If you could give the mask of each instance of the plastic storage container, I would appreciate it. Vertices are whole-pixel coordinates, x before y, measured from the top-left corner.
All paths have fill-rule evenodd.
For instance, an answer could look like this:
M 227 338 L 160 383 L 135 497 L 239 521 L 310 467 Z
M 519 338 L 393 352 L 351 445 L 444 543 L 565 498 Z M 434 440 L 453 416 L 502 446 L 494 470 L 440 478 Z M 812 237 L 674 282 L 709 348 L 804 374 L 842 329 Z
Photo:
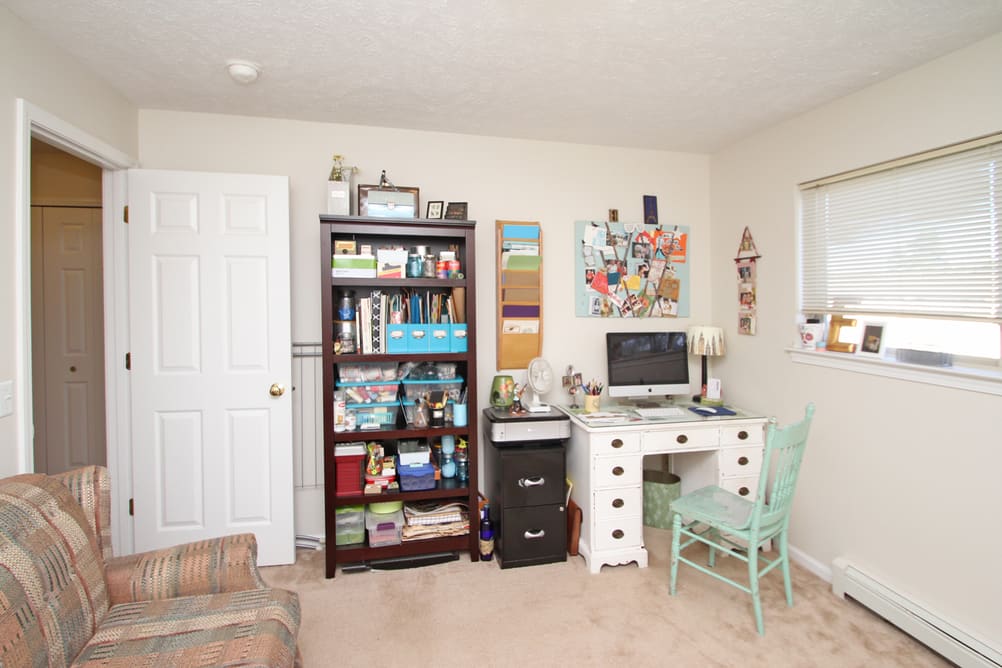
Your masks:
M 404 522 L 404 516 L 402 510 L 386 513 L 376 513 L 367 508 L 365 512 L 365 524 L 368 534 L 368 542 L 371 547 L 378 547 L 401 544 L 401 533 Z
M 379 363 L 338 364 L 339 382 L 344 383 L 362 383 L 397 382 L 397 362 L 381 362 Z
M 336 527 L 335 546 L 350 545 L 363 543 L 365 538 L 364 505 L 356 506 L 347 506 L 335 509 L 336 521 Z
M 399 406 L 397 402 L 361 404 L 348 403 L 345 408 L 350 412 L 354 412 L 358 429 L 368 429 L 389 428 L 395 425 Z
M 402 466 L 398 465 L 397 470 L 399 478 L 399 484 L 402 491 L 416 491 L 432 489 L 436 488 L 435 471 L 434 464 L 428 463 L 429 464 Z
M 395 380 L 391 383 L 340 382 L 336 384 L 338 391 L 344 392 L 347 403 L 361 404 L 366 403 L 383 403 L 396 401 L 399 385 Z
M 456 378 L 447 380 L 411 380 L 405 378 L 402 382 L 406 399 L 411 402 L 424 397 L 426 393 L 434 391 L 444 391 L 448 392 L 449 398 L 454 401 L 459 399 L 462 390 L 463 382 L 463 378 L 457 376 Z
M 336 496 L 358 494 L 362 493 L 362 463 L 366 457 L 365 443 L 360 442 L 345 444 L 335 446 L 336 488 Z

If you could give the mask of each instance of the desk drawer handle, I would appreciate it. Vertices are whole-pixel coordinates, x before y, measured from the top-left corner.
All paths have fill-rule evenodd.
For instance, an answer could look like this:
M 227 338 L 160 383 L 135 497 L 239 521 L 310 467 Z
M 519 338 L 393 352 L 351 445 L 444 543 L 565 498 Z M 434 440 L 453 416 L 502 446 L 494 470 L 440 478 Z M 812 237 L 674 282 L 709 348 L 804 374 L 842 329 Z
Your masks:
M 625 470 L 621 466 L 617 466 L 612 469 L 612 471 L 613 475 L 618 476 L 620 476 L 624 474 Z
M 683 444 L 687 443 L 688 439 L 687 435 L 683 434 L 679 434 L 676 439 L 677 443 L 682 444 Z
M 747 431 L 743 430 L 739 432 L 737 436 L 739 440 L 744 440 L 748 439 L 749 435 Z
M 612 501 L 612 507 L 617 508 L 622 508 L 625 504 L 624 500 L 621 498 L 617 498 Z
M 624 444 L 622 440 L 618 438 L 616 438 L 612 440 L 610 444 L 612 448 L 617 449 L 622 448 Z
M 543 538 L 545 535 L 545 530 L 538 529 L 536 530 L 529 530 L 525 531 L 523 535 L 525 539 L 530 540 Z
M 750 492 L 749 488 L 745 486 L 743 486 L 739 488 L 738 493 L 740 496 L 747 496 Z
M 744 466 L 748 464 L 749 463 L 749 459 L 745 456 L 741 456 L 738 460 L 738 464 L 742 466 Z
M 619 529 L 615 529 L 617 530 L 612 531 L 611 536 L 615 539 L 622 539 L 625 535 L 623 531 Z
M 523 478 L 519 479 L 518 484 L 519 487 L 526 488 L 530 487 L 541 486 L 545 484 L 545 478 L 541 476 L 537 477 L 531 478 Z

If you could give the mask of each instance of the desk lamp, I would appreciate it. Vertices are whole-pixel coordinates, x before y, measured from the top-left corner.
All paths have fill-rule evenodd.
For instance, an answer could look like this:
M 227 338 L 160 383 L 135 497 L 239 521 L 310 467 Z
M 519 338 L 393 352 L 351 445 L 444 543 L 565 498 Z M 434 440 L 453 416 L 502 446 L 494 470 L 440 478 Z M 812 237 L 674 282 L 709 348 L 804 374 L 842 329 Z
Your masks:
M 707 390 L 708 368 L 707 360 L 708 356 L 721 356 L 725 352 L 723 328 L 712 326 L 691 326 L 687 331 L 688 345 L 688 353 L 695 355 L 701 355 L 701 363 L 702 378 L 701 393 L 693 397 L 693 401 L 698 403 L 706 397 Z

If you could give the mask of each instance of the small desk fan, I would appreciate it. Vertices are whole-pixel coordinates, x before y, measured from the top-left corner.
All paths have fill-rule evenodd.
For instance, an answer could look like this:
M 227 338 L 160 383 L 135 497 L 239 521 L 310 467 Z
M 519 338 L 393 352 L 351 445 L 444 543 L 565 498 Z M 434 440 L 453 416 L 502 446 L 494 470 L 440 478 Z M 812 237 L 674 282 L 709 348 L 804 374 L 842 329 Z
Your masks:
M 542 403 L 540 396 L 551 390 L 553 377 L 550 365 L 542 357 L 536 357 L 530 361 L 527 371 L 527 382 L 529 387 L 532 391 L 532 398 L 526 407 L 529 412 L 548 412 L 550 409 L 549 405 Z

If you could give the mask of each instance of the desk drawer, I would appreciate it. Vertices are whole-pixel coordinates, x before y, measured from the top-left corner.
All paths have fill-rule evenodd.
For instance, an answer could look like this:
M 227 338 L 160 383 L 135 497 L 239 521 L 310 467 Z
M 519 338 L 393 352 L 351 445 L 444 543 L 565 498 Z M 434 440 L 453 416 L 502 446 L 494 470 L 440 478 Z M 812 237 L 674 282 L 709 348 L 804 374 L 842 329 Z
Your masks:
M 596 457 L 593 461 L 593 469 L 592 484 L 594 489 L 600 489 L 608 487 L 639 486 L 642 480 L 642 457 L 636 456 L 625 456 L 621 457 Z
M 758 476 L 749 476 L 745 477 L 722 478 L 719 486 L 724 489 L 740 496 L 750 501 L 754 501 L 757 495 L 757 488 L 759 480 Z
M 719 460 L 720 476 L 725 477 L 757 476 L 760 472 L 764 453 L 764 448 L 760 446 L 747 448 L 727 448 L 719 451 Z
M 643 546 L 643 537 L 642 520 L 638 516 L 630 518 L 621 518 L 597 523 L 595 528 L 594 545 L 596 551 Z
M 676 449 L 686 449 L 686 450 L 717 447 L 720 442 L 720 430 L 715 426 L 710 428 L 689 427 L 660 431 L 651 431 L 644 433 L 643 449 L 645 453 L 658 452 L 666 452 Z
M 639 432 L 630 432 L 624 433 L 597 433 L 591 434 L 589 439 L 591 455 L 610 455 L 624 453 L 634 453 L 640 451 L 641 436 Z
M 725 426 L 720 429 L 720 444 L 726 446 L 730 445 L 749 444 L 764 444 L 764 433 L 762 424 L 739 426 Z
M 609 520 L 622 517 L 633 516 L 637 517 L 642 516 L 643 509 L 642 504 L 642 487 L 633 488 L 613 489 L 596 491 L 594 495 L 594 509 L 596 521 L 600 523 Z

